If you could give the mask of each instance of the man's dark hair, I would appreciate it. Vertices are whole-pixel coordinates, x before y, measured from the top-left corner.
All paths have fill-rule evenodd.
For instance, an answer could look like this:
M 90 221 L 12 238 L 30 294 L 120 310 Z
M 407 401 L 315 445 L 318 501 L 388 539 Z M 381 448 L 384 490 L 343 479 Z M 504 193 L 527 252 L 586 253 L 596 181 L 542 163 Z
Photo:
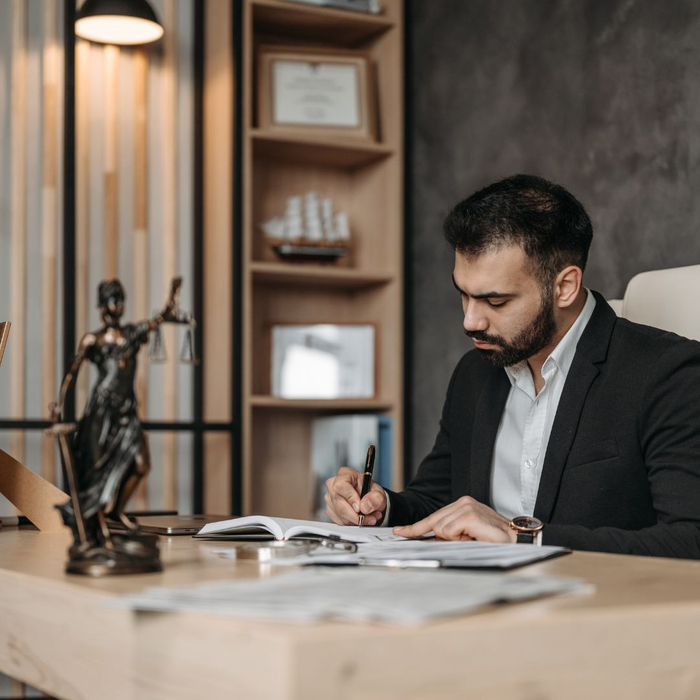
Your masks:
M 520 174 L 502 180 L 483 188 L 456 205 L 444 220 L 444 231 L 447 241 L 456 252 L 469 257 L 477 257 L 490 249 L 505 245 L 519 244 L 531 262 L 533 271 L 542 285 L 550 285 L 562 269 L 569 265 L 576 265 L 584 271 L 593 234 L 591 221 L 582 204 L 563 187 L 536 176 Z
M 101 308 L 105 306 L 109 299 L 118 299 L 123 302 L 125 299 L 125 293 L 122 283 L 117 279 L 101 281 L 98 288 L 98 307 Z

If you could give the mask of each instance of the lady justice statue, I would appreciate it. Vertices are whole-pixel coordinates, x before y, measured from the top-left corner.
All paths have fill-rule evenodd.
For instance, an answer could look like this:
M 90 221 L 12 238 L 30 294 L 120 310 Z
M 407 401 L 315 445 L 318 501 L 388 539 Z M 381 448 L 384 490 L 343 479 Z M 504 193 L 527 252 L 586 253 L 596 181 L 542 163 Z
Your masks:
M 179 309 L 178 301 L 182 278 L 172 279 L 170 294 L 164 309 L 149 320 L 134 324 L 120 324 L 124 309 L 125 293 L 120 280 L 103 281 L 98 287 L 98 304 L 104 324 L 97 332 L 88 333 L 82 338 L 71 366 L 62 383 L 58 400 L 51 408 L 52 432 L 58 439 L 72 500 L 59 508 L 65 523 L 73 530 L 74 542 L 69 551 L 67 572 L 94 575 L 159 571 L 161 567 L 156 537 L 143 534 L 123 512 L 128 500 L 150 469 L 148 445 L 137 414 L 138 403 L 134 389 L 138 353 L 153 331 L 159 334 L 159 326 L 164 323 L 189 324 L 189 346 L 192 347 L 191 334 L 196 324 L 193 318 Z M 66 396 L 85 360 L 96 365 L 98 376 L 78 424 L 62 422 L 62 412 Z M 110 520 L 120 527 L 110 530 Z

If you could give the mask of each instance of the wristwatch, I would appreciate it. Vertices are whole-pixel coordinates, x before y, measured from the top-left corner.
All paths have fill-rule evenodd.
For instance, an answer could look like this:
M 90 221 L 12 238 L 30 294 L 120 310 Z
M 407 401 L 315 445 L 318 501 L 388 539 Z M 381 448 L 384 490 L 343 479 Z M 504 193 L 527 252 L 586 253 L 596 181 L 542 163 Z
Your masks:
M 537 534 L 543 529 L 544 525 L 539 519 L 531 516 L 518 516 L 509 521 L 509 526 L 517 532 L 517 543 L 535 544 L 537 538 Z

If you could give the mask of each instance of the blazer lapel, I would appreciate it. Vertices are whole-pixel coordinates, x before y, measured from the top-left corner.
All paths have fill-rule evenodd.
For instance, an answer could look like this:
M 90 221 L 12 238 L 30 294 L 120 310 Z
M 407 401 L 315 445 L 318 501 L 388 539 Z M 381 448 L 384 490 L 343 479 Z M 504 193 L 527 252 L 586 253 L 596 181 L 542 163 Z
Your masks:
M 470 495 L 479 502 L 490 505 L 490 477 L 492 456 L 497 432 L 511 386 L 505 371 L 500 370 L 492 373 L 485 383 L 478 400 L 472 436 L 470 468 Z
M 577 353 L 574 358 L 561 396 L 549 440 L 542 471 L 534 512 L 534 516 L 545 522 L 549 520 L 558 493 L 560 481 L 571 446 L 576 433 L 581 413 L 592 382 L 599 373 L 599 369 Z
M 555 504 L 563 471 L 577 430 L 581 414 L 590 388 L 600 369 L 596 365 L 605 361 L 612 333 L 617 317 L 600 293 L 592 292 L 596 298 L 596 306 L 592 316 L 578 344 L 559 403 L 549 439 L 534 511 L 534 516 L 546 523 L 549 519 Z

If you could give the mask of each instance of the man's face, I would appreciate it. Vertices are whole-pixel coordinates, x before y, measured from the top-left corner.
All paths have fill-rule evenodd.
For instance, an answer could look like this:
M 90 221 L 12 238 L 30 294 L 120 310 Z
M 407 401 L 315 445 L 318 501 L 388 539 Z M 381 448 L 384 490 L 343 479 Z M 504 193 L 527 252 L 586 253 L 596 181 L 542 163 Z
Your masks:
M 461 296 L 464 319 L 463 323 L 465 334 L 473 340 L 476 348 L 497 367 L 512 366 L 532 357 L 548 346 L 552 341 L 557 329 L 551 288 L 544 291 L 528 267 L 526 255 L 520 246 L 514 245 L 491 250 L 477 257 L 466 257 L 456 252 L 453 280 Z

